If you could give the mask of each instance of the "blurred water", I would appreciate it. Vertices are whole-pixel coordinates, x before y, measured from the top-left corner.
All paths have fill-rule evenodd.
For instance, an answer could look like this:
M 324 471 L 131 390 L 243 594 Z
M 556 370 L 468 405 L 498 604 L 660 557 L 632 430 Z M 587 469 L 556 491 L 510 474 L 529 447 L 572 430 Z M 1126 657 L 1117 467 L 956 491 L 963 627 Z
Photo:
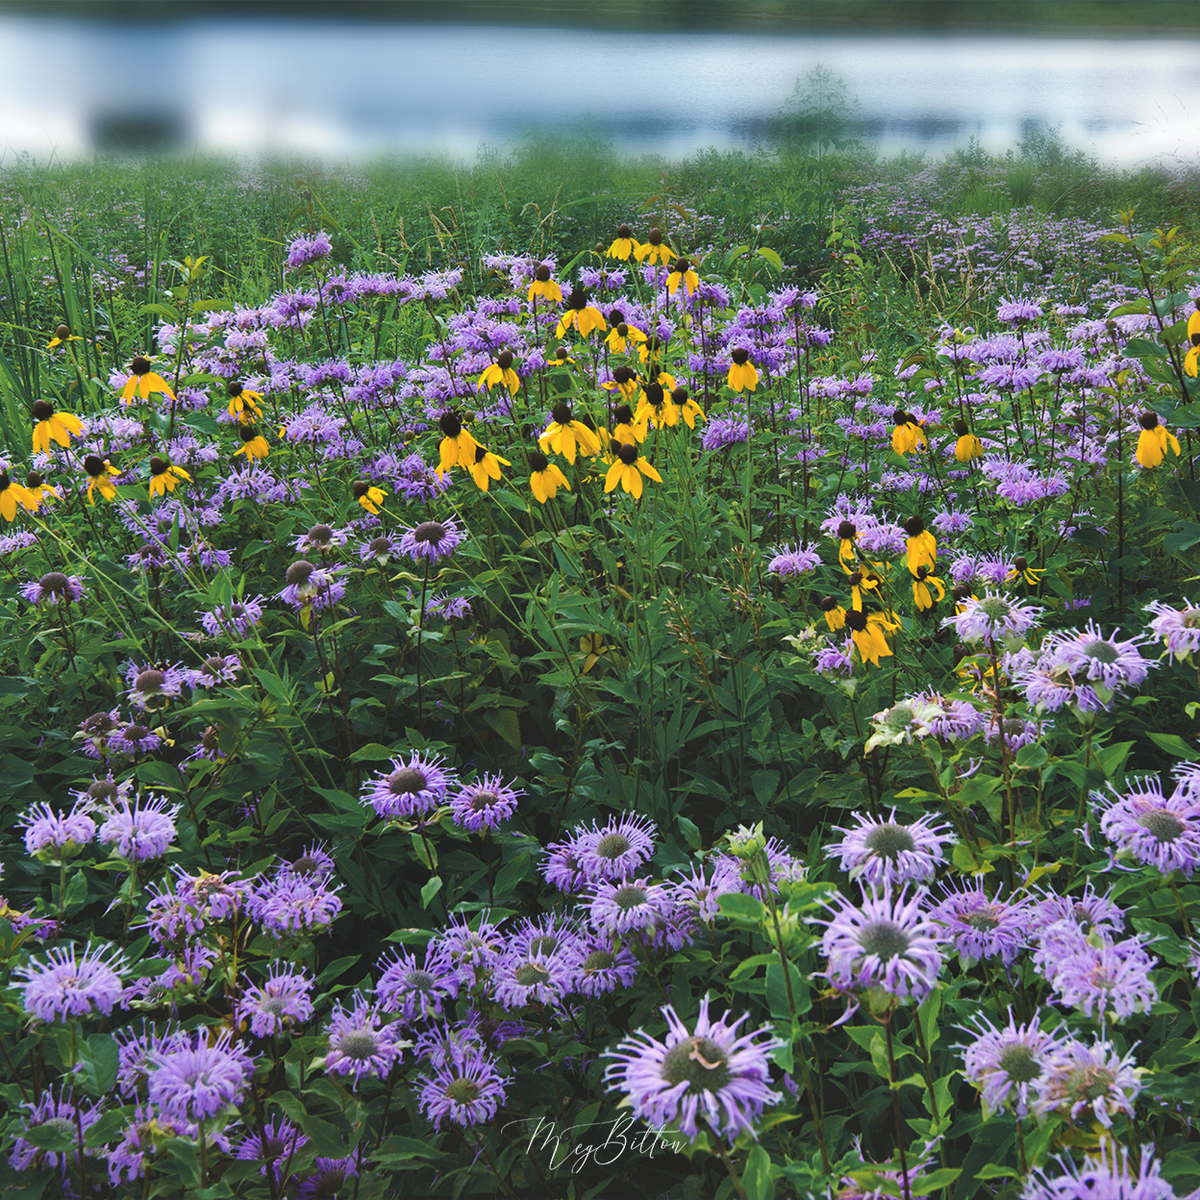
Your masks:
M 1193 117 L 1200 114 L 1200 44 L 1187 41 L 953 37 L 803 37 L 705 33 L 667 34 L 218 18 L 139 24 L 7 16 L 0 16 L 0 143 L 6 159 L 25 152 L 40 160 L 89 156 L 98 141 L 241 152 L 295 150 L 348 161 L 391 147 L 441 152 L 472 161 L 483 144 L 502 150 L 531 129 L 567 131 L 586 123 L 626 151 L 680 157 L 702 147 L 752 147 L 791 95 L 795 82 L 819 64 L 844 81 L 874 142 L 888 154 L 905 148 L 937 153 L 975 138 L 992 151 L 1012 146 L 1032 124 L 1058 128 L 1062 141 L 1105 162 L 1129 166 L 1164 158 L 1195 162 Z

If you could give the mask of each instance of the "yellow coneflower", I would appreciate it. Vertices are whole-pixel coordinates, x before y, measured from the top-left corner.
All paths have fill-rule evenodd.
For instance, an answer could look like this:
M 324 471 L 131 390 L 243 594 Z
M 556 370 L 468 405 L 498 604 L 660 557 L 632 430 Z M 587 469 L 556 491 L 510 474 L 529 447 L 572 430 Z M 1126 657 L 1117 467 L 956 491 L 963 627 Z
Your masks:
M 622 223 L 618 228 L 615 239 L 607 250 L 607 256 L 627 262 L 631 254 L 637 255 L 640 245 L 633 236 L 630 226 Z
M 888 645 L 885 631 L 899 628 L 899 624 L 888 620 L 882 613 L 873 612 L 868 614 L 854 609 L 846 614 L 846 623 L 850 630 L 853 641 L 862 662 L 879 666 L 881 657 L 892 656 L 892 651 Z
M 557 283 L 551 279 L 551 270 L 548 264 L 541 263 L 535 271 L 534 280 L 528 291 L 528 299 L 531 303 L 538 297 L 557 303 L 561 303 L 563 299 L 561 289 Z
M 913 515 L 902 524 L 907 536 L 907 567 L 914 576 L 922 565 L 932 570 L 935 566 L 937 550 L 936 538 L 924 525 L 922 518 L 918 515 Z
M 1169 447 L 1177 457 L 1182 453 L 1179 441 L 1159 420 L 1156 414 L 1146 410 L 1139 419 L 1142 430 L 1139 436 L 1136 451 L 1136 459 L 1143 468 L 1152 469 L 1158 467 L 1162 462 Z
M 352 489 L 352 494 L 357 503 L 365 510 L 373 515 L 378 515 L 387 494 L 384 490 L 364 480 L 354 482 Z
M 1200 305 L 1189 317 L 1187 327 L 1187 337 L 1190 348 L 1184 359 L 1184 370 L 1193 377 L 1198 376 L 1198 359 L 1200 359 Z
M 476 447 L 474 463 L 470 466 L 470 472 L 478 487 L 485 492 L 488 492 L 490 480 L 501 480 L 501 465 L 507 466 L 511 463 L 480 445 Z
M 966 422 L 960 418 L 954 421 L 954 431 L 958 437 L 955 446 L 955 459 L 961 463 L 967 463 L 983 455 L 983 448 L 980 439 L 970 431 Z
M 828 626 L 831 632 L 837 632 L 845 627 L 847 614 L 845 609 L 841 606 L 833 596 L 824 596 L 818 604 L 823 612 Z
M 642 393 L 642 398 L 634 419 L 639 422 L 653 421 L 656 428 L 673 427 L 679 423 L 681 413 L 671 394 L 667 392 L 662 383 L 655 380 L 646 383 Z
M 1035 588 L 1040 585 L 1041 578 L 1045 573 L 1044 569 L 1036 569 L 1029 566 L 1027 559 L 1023 556 L 1019 556 L 1014 559 L 1012 567 L 1005 577 L 1005 582 L 1014 582 L 1023 580 L 1028 588 Z
M 531 469 L 530 484 L 534 497 L 543 504 L 553 497 L 560 486 L 570 491 L 570 486 L 560 469 L 541 452 L 535 451 L 529 454 L 529 464 Z
M 898 408 L 892 413 L 895 426 L 892 437 L 893 450 L 900 455 L 906 455 L 921 446 L 927 446 L 927 440 L 921 424 L 914 415 Z
M 479 444 L 463 426 L 459 417 L 454 412 L 446 412 L 439 418 L 439 428 L 443 435 L 439 448 L 439 465 L 437 469 L 439 476 L 456 465 L 468 469 L 474 464 L 475 447 Z
M 613 491 L 619 485 L 636 499 L 641 497 L 643 489 L 642 475 L 657 482 L 662 482 L 662 478 L 658 471 L 640 454 L 636 443 L 617 443 L 615 459 L 605 475 L 604 489 L 606 493 Z
M 69 446 L 71 435 L 82 436 L 82 422 L 77 416 L 64 412 L 57 412 L 49 402 L 39 399 L 32 405 L 32 413 L 36 423 L 33 430 L 33 451 L 49 454 L 51 440 L 64 448 Z
M 609 391 L 617 390 L 628 399 L 632 399 L 640 391 L 640 385 L 636 373 L 629 367 L 622 365 L 615 367 L 612 371 L 612 380 L 601 382 L 601 387 Z
M 555 336 L 561 338 L 569 328 L 575 327 L 582 337 L 586 337 L 593 331 L 603 332 L 608 328 L 601 311 L 588 303 L 587 290 L 582 287 L 575 287 L 571 292 L 565 309 L 557 325 Z
M 0 514 L 11 523 L 16 517 L 18 503 L 29 512 L 36 511 L 39 501 L 21 485 L 14 482 L 6 469 L 0 469 Z
M 611 433 L 612 440 L 619 442 L 644 442 L 648 432 L 648 426 L 645 420 L 638 421 L 635 417 L 631 406 L 627 404 L 621 404 L 616 407 L 613 414 L 615 423 Z
M 673 297 L 682 283 L 685 288 L 685 293 L 688 297 L 694 292 L 698 282 L 698 276 L 688 259 L 680 257 L 673 265 L 666 282 L 669 295 Z
M 89 480 L 86 496 L 89 505 L 94 506 L 94 491 L 98 490 L 103 499 L 110 501 L 116 497 L 116 488 L 110 479 L 120 475 L 120 470 L 112 465 L 109 461 L 96 455 L 87 455 L 84 460 L 83 466 Z
M 552 406 L 551 413 L 552 421 L 539 437 L 539 446 L 543 452 L 550 450 L 563 455 L 569 463 L 575 464 L 577 450 L 587 457 L 593 457 L 601 451 L 600 441 L 595 432 L 573 416 L 570 406 L 563 401 Z
M 745 390 L 755 391 L 759 381 L 757 370 L 753 363 L 749 361 L 749 350 L 738 346 L 731 351 L 731 365 L 729 369 L 727 382 L 729 387 L 734 391 L 740 393 Z
M 672 390 L 672 400 L 679 410 L 681 417 L 690 429 L 694 430 L 697 417 L 702 420 L 706 419 L 704 412 L 697 402 L 690 395 L 688 388 L 684 385 L 679 385 Z M 662 378 L 661 372 L 659 378 Z
M 253 425 L 240 425 L 239 432 L 243 445 L 235 451 L 233 455 L 244 454 L 250 462 L 264 458 L 269 455 L 269 445 L 263 435 L 257 432 Z
M 234 416 L 243 424 L 249 424 L 262 417 L 261 401 L 262 393 L 245 388 L 241 381 L 231 380 L 226 383 L 226 389 L 229 400 L 227 410 L 230 416 Z
M 930 574 L 929 568 L 923 565 L 916 572 L 913 584 L 913 591 L 914 603 L 918 611 L 926 611 L 932 608 L 935 602 L 944 599 L 946 593 L 943 581 Z M 931 585 L 936 592 L 936 596 L 932 595 L 930 589 Z
M 608 320 L 612 328 L 605 340 L 605 344 L 612 353 L 626 353 L 630 347 L 630 343 L 637 344 L 646 342 L 647 336 L 645 332 L 627 322 L 622 311 L 618 309 L 612 309 L 609 314 Z
M 844 519 L 839 522 L 836 532 L 836 536 L 839 542 L 838 557 L 843 569 L 850 573 L 856 569 L 857 553 L 854 543 L 860 538 L 854 522 Z
M 35 509 L 53 500 L 61 500 L 61 494 L 57 487 L 45 483 L 43 477 L 39 472 L 31 470 L 27 474 L 25 489 L 35 504 Z
M 133 397 L 135 393 L 142 399 L 148 398 L 152 392 L 158 392 L 173 400 L 174 394 L 165 380 L 153 370 L 150 360 L 144 356 L 136 356 L 130 364 L 130 373 L 121 391 L 121 400 L 127 404 Z
M 149 491 L 151 498 L 173 492 L 179 479 L 191 482 L 191 476 L 180 467 L 174 465 L 160 456 L 152 456 L 149 461 L 150 476 Z
M 47 344 L 47 349 L 51 349 L 70 341 L 84 340 L 79 336 L 72 335 L 69 327 L 65 324 L 60 324 L 55 330 L 54 336 Z
M 515 395 L 520 386 L 520 378 L 512 368 L 514 357 L 510 350 L 505 349 L 498 354 L 495 362 L 484 371 L 479 378 L 477 385 L 478 390 L 486 389 L 490 391 L 492 387 L 498 384 L 505 386 L 511 395 Z
M 860 611 L 864 610 L 863 591 L 877 592 L 882 581 L 882 576 L 868 564 L 864 564 L 849 573 L 848 578 L 852 594 L 852 609 Z
M 661 229 L 654 227 L 648 233 L 646 243 L 639 246 L 634 250 L 634 255 L 639 263 L 647 263 L 651 265 L 665 265 L 670 263 L 675 256 L 665 240 Z

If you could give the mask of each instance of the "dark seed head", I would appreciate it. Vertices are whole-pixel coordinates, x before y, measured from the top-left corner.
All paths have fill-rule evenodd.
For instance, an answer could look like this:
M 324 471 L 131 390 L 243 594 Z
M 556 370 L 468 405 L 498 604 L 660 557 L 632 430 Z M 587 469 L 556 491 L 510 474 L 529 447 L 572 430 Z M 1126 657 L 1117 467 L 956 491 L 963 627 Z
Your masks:
M 836 598 L 831 595 L 826 595 L 819 602 L 820 608 L 825 612 L 831 612 L 838 606 L 838 602 Z
M 665 390 L 661 384 L 656 381 L 646 383 L 645 392 L 648 402 L 655 408 L 661 407 L 664 401 L 665 395 Z
M 35 419 L 39 422 L 49 420 L 54 414 L 54 409 L 52 405 L 46 401 L 40 399 L 35 401 L 32 407 L 32 413 Z
M 1139 418 L 1139 423 L 1143 429 L 1149 431 L 1154 429 L 1160 424 L 1157 415 L 1149 410 L 1141 414 Z
M 513 360 L 513 354 L 511 350 L 506 349 L 501 351 L 497 357 L 497 365 L 503 371 L 509 370 L 512 366 Z
M 577 310 L 582 310 L 587 304 L 587 291 L 582 287 L 574 287 L 570 293 L 568 301 L 568 307 Z
M 371 486 L 370 482 L 361 480 L 355 482 L 352 486 L 352 496 L 357 500 L 366 496 Z
M 634 465 L 638 458 L 638 449 L 636 445 L 632 443 L 620 443 L 618 450 L 618 456 L 624 465 Z
M 913 515 L 903 523 L 903 527 L 906 533 L 911 537 L 916 537 L 923 533 L 925 528 L 922 518 L 918 515 Z
M 529 463 L 532 473 L 538 473 L 543 472 L 549 467 L 549 460 L 547 456 L 539 451 L 532 451 L 529 456 Z
M 539 265 L 535 272 L 535 280 L 542 283 L 548 282 L 551 277 L 551 272 L 550 267 L 544 263 Z
M 133 374 L 141 376 L 150 372 L 151 368 L 151 363 L 145 356 L 137 356 L 131 362 L 130 369 Z
M 444 436 L 451 438 L 457 437 L 462 432 L 462 423 L 456 414 L 448 412 L 442 415 L 439 419 L 439 427 Z
M 61 324 L 54 330 L 54 336 L 60 340 L 64 340 L 70 336 L 70 328 L 65 324 Z
M 315 569 L 314 565 L 306 560 L 301 559 L 293 562 L 288 568 L 285 577 L 286 584 L 290 586 L 307 584 Z
M 27 473 L 26 486 L 31 489 L 40 488 L 43 484 L 43 478 L 39 472 L 35 471 L 31 471 Z
M 634 377 L 634 373 L 629 367 L 621 365 L 615 368 L 612 373 L 614 382 L 621 386 L 629 383 Z
M 169 464 L 166 460 L 159 456 L 152 456 L 149 462 L 150 473 L 155 476 L 159 476 L 167 472 Z
M 309 528 L 307 536 L 310 542 L 317 544 L 321 544 L 328 543 L 332 537 L 333 531 L 331 527 L 326 524 L 317 524 Z
M 954 421 L 953 426 L 955 434 L 959 437 L 967 436 L 969 428 L 965 420 L 959 418 Z
M 614 412 L 614 419 L 619 424 L 628 424 L 632 422 L 634 414 L 629 404 L 622 404 L 617 406 Z
M 613 308 L 608 315 L 608 319 L 610 324 L 618 327 L 619 335 L 624 338 L 628 335 L 628 330 L 627 326 L 622 330 L 620 327 L 625 323 L 625 315 L 621 309 Z
M 688 401 L 690 394 L 688 388 L 684 385 L 678 385 L 672 392 L 672 399 L 678 405 L 682 406 Z
M 618 227 L 617 234 L 617 239 L 628 239 L 632 238 L 632 230 L 628 224 L 622 224 Z
M 227 394 L 231 397 L 236 397 L 242 394 L 243 389 L 243 385 L 239 380 L 231 379 L 226 382 L 226 388 Z
M 1023 556 L 1017 556 L 1014 560 L 1013 566 L 1017 571 L 1022 572 L 1026 571 L 1028 568 L 1028 560 Z
M 61 596 L 66 595 L 69 588 L 69 579 L 67 575 L 61 572 L 51 572 L 42 576 L 39 581 L 39 585 L 43 592 L 47 592 Z
M 840 540 L 848 540 L 853 538 L 856 533 L 856 526 L 848 520 L 842 520 L 839 524 L 837 530 L 837 535 Z
M 84 460 L 84 469 L 87 474 L 95 478 L 100 476 L 104 470 L 104 464 L 102 459 L 95 455 L 87 455 Z
M 552 407 L 551 412 L 552 417 L 555 423 L 564 426 L 568 425 L 573 419 L 570 405 L 564 402 L 558 402 Z
M 248 443 L 256 439 L 259 435 L 255 427 L 247 425 L 245 426 L 239 426 L 239 434 L 244 443 Z
M 414 541 L 433 545 L 440 542 L 446 536 L 446 528 L 441 522 L 429 521 L 420 523 L 413 531 L 413 537 Z
M 847 625 L 853 632 L 861 632 L 865 630 L 867 626 L 867 616 L 861 611 L 853 609 L 846 614 Z
M 650 228 L 647 238 L 649 245 L 657 246 L 661 244 L 663 240 L 662 230 L 657 227 Z
M 674 272 L 680 274 L 685 274 L 691 269 L 691 265 L 688 259 L 681 257 L 676 262 L 674 268 Z

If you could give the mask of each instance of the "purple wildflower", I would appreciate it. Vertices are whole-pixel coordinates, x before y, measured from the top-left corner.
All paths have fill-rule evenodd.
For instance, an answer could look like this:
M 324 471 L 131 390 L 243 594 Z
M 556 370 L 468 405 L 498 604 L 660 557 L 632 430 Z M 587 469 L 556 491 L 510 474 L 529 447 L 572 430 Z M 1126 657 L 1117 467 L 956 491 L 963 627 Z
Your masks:
M 1109 1042 L 1100 1041 L 1089 1047 L 1071 1038 L 1060 1049 L 1040 1088 L 1035 1110 L 1038 1116 L 1057 1110 L 1066 1112 L 1073 1122 L 1085 1109 L 1105 1127 L 1111 1129 L 1113 1112 L 1124 1112 L 1128 1117 L 1134 1114 L 1134 1101 L 1143 1087 L 1135 1070 L 1132 1051 L 1121 1057 Z
M 463 535 L 452 518 L 442 521 L 425 521 L 406 531 L 400 541 L 400 550 L 417 562 L 424 561 L 432 566 L 455 551 L 463 539 Z
M 1040 1083 L 1047 1075 L 1061 1047 L 1059 1037 L 1042 1029 L 1036 1018 L 1025 1025 L 1016 1025 L 1010 1008 L 1007 1026 L 997 1030 L 985 1016 L 977 1015 L 974 1019 L 975 1028 L 963 1028 L 972 1041 L 964 1049 L 964 1076 L 981 1089 L 985 1112 L 998 1110 L 1011 1105 L 1019 1118 L 1030 1112 L 1031 1089 L 1035 1095 Z
M 176 838 L 175 818 L 181 806 L 171 804 L 164 796 L 149 796 L 132 804 L 123 796 L 117 805 L 107 811 L 105 820 L 99 831 L 99 840 L 103 845 L 113 845 L 116 854 L 132 862 L 143 862 L 163 856 Z
M 25 1172 L 40 1168 L 60 1168 L 65 1194 L 74 1195 L 70 1187 L 74 1174 L 74 1183 L 78 1182 L 80 1162 L 77 1139 L 101 1118 L 98 1105 L 74 1100 L 69 1094 L 57 1096 L 48 1089 L 36 1104 L 23 1105 L 30 1111 L 16 1137 L 8 1159 L 9 1166 L 16 1172 Z M 44 1129 L 70 1139 L 73 1145 L 69 1152 L 44 1150 L 23 1135 L 35 1129 Z M 98 1154 L 98 1150 L 85 1147 L 85 1154 Z
M 408 817 L 425 814 L 444 802 L 449 788 L 454 781 L 452 774 L 441 769 L 441 757 L 426 757 L 415 751 L 407 763 L 393 758 L 391 772 L 378 774 L 366 784 L 362 803 L 373 808 L 379 817 Z
M 493 969 L 492 984 L 496 1001 L 505 1009 L 518 1010 L 529 1004 L 557 1006 L 565 993 L 571 991 L 574 969 L 562 956 L 522 953 L 514 949 L 502 953 Z
M 381 1027 L 378 1007 L 370 1004 L 358 993 L 354 993 L 354 1009 L 346 1012 L 340 1002 L 335 1002 L 333 1017 L 327 1032 L 329 1048 L 325 1061 L 326 1071 L 340 1076 L 353 1075 L 356 1087 L 366 1075 L 377 1074 L 382 1077 L 387 1075 L 401 1055 L 399 1041 L 400 1025 L 395 1023 Z
M 1200 652 L 1200 606 L 1185 600 L 1181 609 L 1159 602 L 1154 602 L 1146 606 L 1148 612 L 1156 614 L 1149 627 L 1151 632 L 1166 645 L 1167 650 L 1173 660 L 1177 656 L 1186 662 L 1191 656 Z
M 329 257 L 332 252 L 332 244 L 329 236 L 323 229 L 310 236 L 298 236 L 290 242 L 285 265 L 290 271 L 312 262 Z
M 945 898 L 929 910 L 930 919 L 943 928 L 938 940 L 953 942 L 958 954 L 980 959 L 998 956 L 1007 968 L 1026 944 L 1025 928 L 1029 915 L 1029 904 L 1019 901 L 1011 902 L 989 897 L 981 887 L 948 888 Z
M 624 880 L 641 868 L 653 856 L 655 825 L 647 816 L 627 815 L 611 818 L 603 827 L 577 828 L 572 843 L 584 875 L 589 882 Z
M 812 572 L 821 564 L 820 556 L 814 548 L 802 545 L 796 546 L 783 545 L 778 547 L 768 565 L 768 570 L 785 578 L 798 576 Z
M 164 708 L 167 702 L 181 695 L 186 675 L 178 665 L 161 666 L 130 663 L 126 669 L 125 674 L 129 687 L 125 695 L 134 707 L 148 713 L 154 713 Z
M 317 934 L 329 928 L 343 906 L 336 887 L 330 887 L 325 879 L 306 877 L 281 872 L 272 877 L 261 879 L 250 895 L 247 905 L 250 915 L 275 937 L 296 939 Z
M 918 892 L 909 900 L 903 889 L 894 895 L 886 883 L 880 895 L 866 896 L 861 907 L 840 896 L 822 938 L 822 951 L 829 960 L 827 976 L 835 986 L 845 991 L 878 987 L 902 1000 L 923 1001 L 935 987 L 943 958 L 936 942 L 937 929 L 920 906 L 925 894 Z
M 38 579 L 25 584 L 21 589 L 21 595 L 28 601 L 41 607 L 50 607 L 67 606 L 73 602 L 78 603 L 84 598 L 85 592 L 79 577 L 61 572 L 54 571 L 43 575 Z
M 599 932 L 613 936 L 629 934 L 638 931 L 653 931 L 674 906 L 664 885 L 643 878 L 600 882 L 592 886 L 592 893 L 588 906 L 590 923 Z
M 11 974 L 26 981 L 23 996 L 24 1010 L 38 1019 L 49 1022 L 96 1013 L 107 1016 L 121 999 L 123 988 L 119 974 L 125 965 L 120 951 L 109 945 L 94 951 L 87 949 L 77 958 L 75 945 L 59 945 L 47 952 L 47 962 L 32 960 L 15 968 Z
M 308 1143 L 310 1139 L 288 1120 L 282 1117 L 275 1121 L 267 1122 L 258 1130 L 248 1130 L 234 1152 L 240 1161 L 262 1161 L 261 1174 L 273 1176 L 277 1190 L 282 1185 L 295 1152 Z
M 842 840 L 826 847 L 826 854 L 837 854 L 841 860 L 841 868 L 875 888 L 886 884 L 923 883 L 932 878 L 945 858 L 943 847 L 958 839 L 947 835 L 949 826 L 935 822 L 935 817 L 923 816 L 908 824 L 898 823 L 895 808 L 887 820 L 879 820 L 855 813 L 858 828 L 833 827 L 846 835 Z
M 1130 1166 L 1130 1150 L 1104 1138 L 1100 1144 L 1100 1154 L 1088 1158 L 1083 1166 L 1077 1168 L 1067 1155 L 1055 1156 L 1063 1172 L 1052 1178 L 1044 1168 L 1035 1168 L 1026 1181 L 1020 1200 L 1176 1200 L 1176 1193 L 1170 1184 L 1161 1177 L 1161 1166 L 1153 1157 L 1153 1147 L 1142 1146 L 1137 1166 Z M 1192 1192 L 1187 1200 L 1197 1195 Z
M 142 757 L 158 749 L 162 744 L 162 739 L 158 732 L 144 725 L 135 722 L 131 722 L 121 726 L 109 736 L 109 746 L 118 752 L 133 758 Z
M 185 682 L 193 689 L 209 690 L 223 683 L 236 683 L 238 672 L 241 668 L 241 662 L 236 654 L 229 655 L 211 655 L 205 658 L 199 668 L 189 670 L 185 672 Z
M 593 934 L 586 938 L 579 950 L 574 990 L 583 995 L 592 999 L 632 986 L 638 976 L 640 969 L 638 962 L 629 948 L 603 935 Z
M 192 1122 L 205 1122 L 239 1102 L 253 1072 L 253 1059 L 241 1046 L 233 1043 L 229 1030 L 220 1033 L 210 1044 L 207 1030 L 197 1030 L 193 1044 L 154 1053 L 152 1060 L 154 1067 L 148 1082 L 149 1099 L 169 1118 Z
M 27 853 L 56 864 L 76 856 L 96 836 L 96 825 L 90 814 L 93 803 L 86 797 L 77 801 L 67 813 L 54 810 L 45 802 L 37 802 L 18 819 L 18 826 L 25 828 L 24 840 Z
M 982 601 L 971 596 L 962 602 L 961 612 L 943 619 L 943 627 L 953 627 L 961 640 L 973 642 L 982 642 L 990 647 L 1002 642 L 1008 644 L 1021 640 L 1035 624 L 1045 610 L 1040 607 L 1022 604 L 994 593 L 986 593 Z
M 517 813 L 518 799 L 526 793 L 521 789 L 514 789 L 503 783 L 502 776 L 498 775 L 481 775 L 473 783 L 461 785 L 459 791 L 451 800 L 451 813 L 456 824 L 473 832 L 496 827 Z
M 1123 850 L 1128 850 L 1139 862 L 1156 867 L 1164 876 L 1177 869 L 1190 878 L 1200 860 L 1200 798 L 1190 794 L 1184 786 L 1178 785 L 1170 797 L 1164 796 L 1159 781 L 1154 778 L 1143 778 L 1126 785 L 1131 789 L 1124 795 L 1106 796 L 1102 793 L 1092 793 L 1092 799 L 1102 810 L 1100 826 L 1106 837 Z
M 418 1105 L 428 1120 L 441 1128 L 447 1121 L 466 1127 L 492 1121 L 505 1097 L 503 1079 L 493 1058 L 481 1047 L 468 1044 L 456 1046 L 435 1063 L 433 1074 L 419 1077 Z
M 444 985 L 456 997 L 460 988 L 473 988 L 489 976 L 501 952 L 504 941 L 498 926 L 490 922 L 484 913 L 479 919 L 476 928 L 472 930 L 465 917 L 456 917 L 431 941 L 426 961 L 444 980 Z
M 201 625 L 209 636 L 215 638 L 220 636 L 246 638 L 254 627 L 263 619 L 265 597 L 260 594 L 250 598 L 231 602 L 200 614 Z
M 709 998 L 702 999 L 694 1031 L 687 1028 L 669 1004 L 661 1009 L 668 1026 L 665 1042 L 650 1037 L 640 1030 L 622 1041 L 615 1050 L 606 1053 L 612 1061 L 604 1074 L 608 1090 L 621 1090 L 630 1100 L 635 1113 L 657 1127 L 676 1122 L 684 1135 L 695 1140 L 702 1122 L 731 1141 L 744 1131 L 754 1135 L 754 1121 L 766 1107 L 777 1102 L 781 1095 L 769 1088 L 769 1053 L 779 1043 L 769 1028 L 761 1028 L 748 1035 L 737 1036 L 738 1027 L 748 1018 L 748 1013 L 729 1024 L 726 1015 L 716 1022 L 709 1019 Z
M 339 1159 L 317 1157 L 313 1165 L 314 1169 L 302 1182 L 297 1193 L 297 1200 L 326 1200 L 339 1196 L 352 1180 L 357 1179 L 357 1169 L 353 1155 Z
M 407 1022 L 441 1016 L 444 1001 L 458 989 L 456 984 L 452 990 L 442 979 L 427 947 L 422 966 L 418 964 L 414 955 L 404 951 L 397 951 L 395 960 L 390 961 L 384 956 L 377 965 L 384 971 L 374 991 L 382 1012 L 399 1012 L 402 1021 Z
M 266 980 L 260 984 L 250 984 L 242 994 L 237 1013 L 239 1021 L 248 1021 L 251 1033 L 257 1037 L 264 1038 L 286 1032 L 294 1025 L 307 1021 L 313 1014 L 311 995 L 313 983 L 302 971 L 292 973 L 285 964 L 275 963 L 272 967 Z
M 1059 1001 L 1101 1019 L 1111 1016 L 1120 1022 L 1138 1010 L 1148 1012 L 1158 998 L 1158 990 L 1150 974 L 1157 961 L 1136 936 L 1117 943 L 1107 940 L 1081 937 L 1072 944 L 1068 943 L 1054 970 L 1053 984 Z

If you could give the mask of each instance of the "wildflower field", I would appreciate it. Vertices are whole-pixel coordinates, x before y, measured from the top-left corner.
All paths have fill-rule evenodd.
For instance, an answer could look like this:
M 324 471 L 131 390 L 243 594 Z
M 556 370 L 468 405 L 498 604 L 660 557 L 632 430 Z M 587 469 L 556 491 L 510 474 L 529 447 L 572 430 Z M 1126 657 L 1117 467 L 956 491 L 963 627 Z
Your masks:
M 184 161 L 9 170 L 0 175 L 0 987 L 0 1172 L 13 1196 L 254 1198 L 495 1195 L 516 1198 L 1186 1197 L 1200 1188 L 1197 1112 L 1200 812 L 1200 272 L 1195 173 L 1116 175 L 1042 145 L 998 160 L 973 148 L 939 163 L 877 161 L 858 151 L 703 156 L 671 167 L 533 144 L 467 171 L 430 161 L 333 172 Z

